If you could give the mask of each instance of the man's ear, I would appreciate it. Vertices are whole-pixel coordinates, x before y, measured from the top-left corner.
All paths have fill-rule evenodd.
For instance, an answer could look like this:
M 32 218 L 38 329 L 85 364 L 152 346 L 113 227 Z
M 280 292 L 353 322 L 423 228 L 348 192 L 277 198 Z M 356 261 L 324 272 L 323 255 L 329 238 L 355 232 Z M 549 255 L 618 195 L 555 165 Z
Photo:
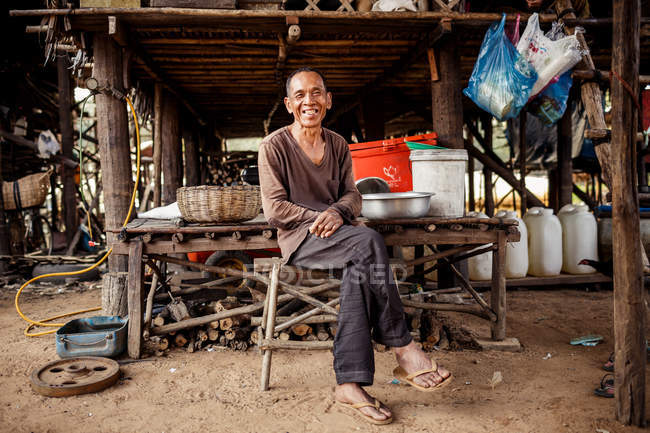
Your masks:
M 291 108 L 291 103 L 288 97 L 285 97 L 284 100 L 285 107 L 289 114 L 293 114 L 292 107 Z
M 328 110 L 332 108 L 332 94 L 331 92 L 327 92 L 327 108 Z

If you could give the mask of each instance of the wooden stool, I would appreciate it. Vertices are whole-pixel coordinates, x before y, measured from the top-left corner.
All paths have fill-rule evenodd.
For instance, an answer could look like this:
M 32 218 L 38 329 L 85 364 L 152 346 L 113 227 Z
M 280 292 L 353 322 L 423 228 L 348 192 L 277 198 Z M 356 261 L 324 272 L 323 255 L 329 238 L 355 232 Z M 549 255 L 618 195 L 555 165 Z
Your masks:
M 304 290 L 299 290 L 296 286 L 280 281 L 280 275 L 283 268 L 290 270 L 293 275 L 300 272 L 298 268 L 283 266 L 279 258 L 271 259 L 255 259 L 256 272 L 271 263 L 270 279 L 266 295 L 263 313 L 258 330 L 258 345 L 263 356 L 260 388 L 263 392 L 269 389 L 272 350 L 277 349 L 303 350 L 318 349 L 330 349 L 334 346 L 332 341 L 282 341 L 273 338 L 274 334 L 306 320 L 320 313 L 325 312 L 337 316 L 338 312 L 334 307 L 340 302 L 338 297 L 326 303 L 320 301 L 311 295 L 323 292 L 334 288 L 341 284 L 338 280 L 332 279 L 321 284 Z M 292 299 L 299 299 L 314 306 L 312 310 L 292 318 L 280 324 L 276 323 L 276 316 L 278 301 L 278 291 L 280 287 L 286 294 L 282 296 L 284 301 Z

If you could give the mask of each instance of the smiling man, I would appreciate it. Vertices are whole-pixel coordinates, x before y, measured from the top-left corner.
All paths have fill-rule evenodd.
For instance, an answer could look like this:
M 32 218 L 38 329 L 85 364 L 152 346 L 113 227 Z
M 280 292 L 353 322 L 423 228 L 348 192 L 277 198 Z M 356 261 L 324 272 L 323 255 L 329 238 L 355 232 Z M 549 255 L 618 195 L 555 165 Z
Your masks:
M 369 395 L 362 387 L 372 385 L 374 373 L 374 358 L 372 340 L 393 348 L 399 367 L 394 371 L 418 390 L 431 391 L 452 381 L 450 373 L 436 364 L 415 345 L 407 328 L 402 305 L 389 265 L 386 248 L 381 235 L 369 228 L 354 223 L 361 210 L 361 196 L 355 186 L 349 149 L 345 139 L 322 126 L 323 119 L 332 105 L 332 95 L 327 90 L 323 74 L 311 68 L 301 68 L 290 74 L 287 80 L 285 106 L 294 119 L 293 123 L 266 136 L 260 146 L 258 161 L 264 213 L 269 223 L 278 229 L 278 241 L 285 262 L 301 267 L 313 269 L 343 269 L 337 331 L 334 343 L 334 367 L 337 383 L 335 398 L 337 403 L 357 412 L 368 421 L 377 424 L 386 424 L 392 421 L 392 414 L 387 407 Z

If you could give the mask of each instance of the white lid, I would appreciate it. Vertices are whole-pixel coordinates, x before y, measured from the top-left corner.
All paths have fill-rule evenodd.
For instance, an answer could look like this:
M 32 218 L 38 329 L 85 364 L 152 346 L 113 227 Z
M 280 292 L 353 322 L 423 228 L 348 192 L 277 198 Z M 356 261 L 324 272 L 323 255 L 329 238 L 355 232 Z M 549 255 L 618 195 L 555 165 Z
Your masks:
M 572 204 L 566 204 L 559 210 L 558 215 L 560 214 L 567 213 L 572 213 L 572 212 L 576 211 L 577 207 Z
M 410 153 L 410 160 L 413 161 L 468 161 L 468 155 L 466 149 L 432 149 L 430 150 L 412 150 Z
M 549 208 L 545 208 L 541 209 L 542 214 L 546 216 L 553 215 L 554 211 L 553 209 Z

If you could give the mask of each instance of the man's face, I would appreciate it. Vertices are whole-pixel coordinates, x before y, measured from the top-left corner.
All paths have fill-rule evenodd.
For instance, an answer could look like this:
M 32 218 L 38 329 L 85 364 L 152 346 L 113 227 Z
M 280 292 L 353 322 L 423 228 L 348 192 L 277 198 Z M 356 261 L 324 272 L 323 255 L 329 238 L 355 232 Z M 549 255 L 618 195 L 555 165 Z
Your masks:
M 285 105 L 289 113 L 293 114 L 294 120 L 304 127 L 319 127 L 326 114 L 326 110 L 331 108 L 332 100 L 332 96 L 330 92 L 326 92 L 325 86 L 319 74 L 314 72 L 300 72 L 293 77 L 290 83 L 290 90 L 288 96 L 284 99 Z

